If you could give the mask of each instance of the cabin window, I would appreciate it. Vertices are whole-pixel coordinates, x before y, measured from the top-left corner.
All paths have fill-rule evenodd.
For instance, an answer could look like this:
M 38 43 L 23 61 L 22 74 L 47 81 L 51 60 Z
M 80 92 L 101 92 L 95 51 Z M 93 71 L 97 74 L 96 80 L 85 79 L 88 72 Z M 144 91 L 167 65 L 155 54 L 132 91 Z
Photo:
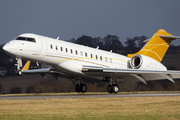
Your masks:
M 94 55 L 90 54 L 91 58 L 93 58 L 93 56 Z
M 96 54 L 96 59 L 98 59 L 98 56 Z
M 68 49 L 66 47 L 66 52 L 68 52 Z
M 58 47 L 56 45 L 56 50 L 58 50 Z
M 61 51 L 63 51 L 63 47 L 61 47 Z
M 80 54 L 81 52 L 81 56 L 83 56 L 83 52 L 81 50 Z
M 73 53 L 73 50 L 71 48 L 71 53 Z
M 102 56 L 100 56 L 100 60 L 102 60 Z
M 110 57 L 110 63 L 112 63 L 112 59 Z
M 85 53 L 85 57 L 87 57 L 87 53 Z
M 76 49 L 75 52 L 77 56 L 78 54 L 77 50 Z
M 51 43 L 50 48 L 53 49 L 53 45 Z
M 107 62 L 107 57 L 105 57 L 105 61 Z

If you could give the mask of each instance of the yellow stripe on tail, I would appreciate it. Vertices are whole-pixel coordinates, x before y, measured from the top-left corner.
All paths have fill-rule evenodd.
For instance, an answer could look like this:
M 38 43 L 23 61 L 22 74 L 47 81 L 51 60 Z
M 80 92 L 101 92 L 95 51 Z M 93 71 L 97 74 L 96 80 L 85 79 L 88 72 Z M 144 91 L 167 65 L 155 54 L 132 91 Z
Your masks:
M 170 45 L 171 41 L 175 40 L 177 38 L 173 38 L 175 37 L 171 34 L 166 32 L 165 30 L 161 29 L 159 30 L 158 31 L 158 32 L 154 34 L 154 36 L 150 39 L 148 43 L 146 43 L 142 49 L 136 53 L 134 54 L 128 54 L 128 57 L 132 58 L 133 56 L 137 54 L 144 55 L 145 55 L 154 59 L 160 62 L 161 62 L 166 52 Z M 171 37 L 172 36 L 174 37 Z
M 25 65 L 21 71 L 29 70 L 30 65 L 31 61 L 27 61 Z

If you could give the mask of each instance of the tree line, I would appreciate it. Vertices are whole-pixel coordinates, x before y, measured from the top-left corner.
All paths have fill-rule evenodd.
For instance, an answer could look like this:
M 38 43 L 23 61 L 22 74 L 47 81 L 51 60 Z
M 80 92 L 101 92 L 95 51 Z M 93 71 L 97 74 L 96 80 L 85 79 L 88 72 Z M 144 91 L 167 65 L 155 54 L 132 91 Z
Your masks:
M 145 36 L 137 36 L 132 38 L 128 37 L 127 38 L 127 39 L 124 44 L 126 45 L 124 46 L 121 41 L 119 37 L 115 35 L 110 35 L 110 34 L 104 37 L 105 38 L 98 37 L 94 37 L 94 38 L 89 36 L 83 35 L 80 37 L 76 39 L 73 38 L 69 40 L 67 40 L 65 41 L 72 42 L 78 44 L 87 46 L 95 48 L 99 47 L 100 49 L 108 51 L 112 50 L 113 52 L 123 54 L 125 55 L 130 53 L 134 53 L 138 51 L 145 43 L 146 42 L 142 42 L 147 39 L 149 38 Z

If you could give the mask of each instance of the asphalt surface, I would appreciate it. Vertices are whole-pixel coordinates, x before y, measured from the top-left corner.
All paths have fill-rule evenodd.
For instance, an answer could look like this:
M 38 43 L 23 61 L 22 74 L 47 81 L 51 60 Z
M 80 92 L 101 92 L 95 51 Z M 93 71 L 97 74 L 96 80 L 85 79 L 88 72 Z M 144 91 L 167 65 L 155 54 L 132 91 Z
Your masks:
M 23 100 L 38 99 L 56 99 L 71 98 L 109 98 L 124 97 L 151 97 L 166 96 L 180 96 L 180 93 L 139 93 L 137 94 L 114 94 L 98 95 L 54 95 L 50 96 L 52 95 L 46 96 L 0 96 L 0 100 Z

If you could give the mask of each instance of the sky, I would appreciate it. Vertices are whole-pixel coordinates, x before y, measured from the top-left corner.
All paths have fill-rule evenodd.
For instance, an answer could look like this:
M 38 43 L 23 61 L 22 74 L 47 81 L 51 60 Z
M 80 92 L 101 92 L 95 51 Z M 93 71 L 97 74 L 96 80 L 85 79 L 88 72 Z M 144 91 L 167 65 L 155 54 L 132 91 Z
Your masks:
M 180 0 L 0 0 L 0 44 L 6 43 L 19 35 L 23 33 L 33 33 L 54 38 L 60 37 L 61 40 L 68 40 L 72 38 L 76 39 L 81 36 L 85 35 L 93 37 L 99 37 L 103 38 L 109 34 L 118 36 L 123 45 L 127 37 L 131 37 L 140 36 L 144 35 L 150 37 L 160 29 L 164 29 L 168 32 L 176 36 L 180 36 Z M 176 40 L 177 41 L 172 43 L 175 45 L 180 45 L 180 40 Z

